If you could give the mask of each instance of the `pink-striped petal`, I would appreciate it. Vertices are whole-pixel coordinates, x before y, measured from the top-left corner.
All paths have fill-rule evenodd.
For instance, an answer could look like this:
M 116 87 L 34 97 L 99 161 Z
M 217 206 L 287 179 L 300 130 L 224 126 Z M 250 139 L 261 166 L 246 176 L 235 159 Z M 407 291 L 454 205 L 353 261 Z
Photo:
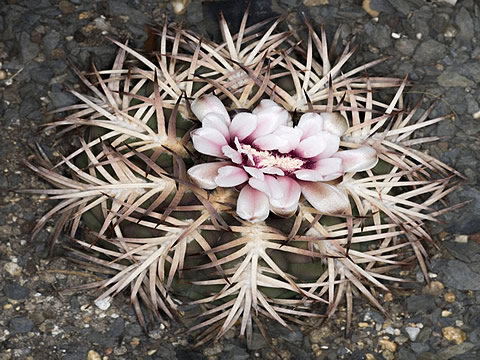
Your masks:
M 216 184 L 221 187 L 231 187 L 239 185 L 247 181 L 249 177 L 242 167 L 228 165 L 222 167 L 218 169 L 218 174 L 214 179 Z
M 337 153 L 333 156 L 342 159 L 342 164 L 345 172 L 355 172 L 364 171 L 372 168 L 376 165 L 378 161 L 378 157 L 375 149 L 369 146 L 365 146 L 357 149 L 341 151 Z
M 224 136 L 217 130 L 213 128 L 201 128 L 194 130 L 191 134 L 192 141 L 195 149 L 199 152 L 207 155 L 214 156 L 221 158 L 225 158 L 222 149 L 223 146 L 227 145 L 227 142 Z
M 232 160 L 233 163 L 240 164 L 242 163 L 242 155 L 236 150 L 234 150 L 231 146 L 227 145 L 226 145 L 222 147 L 222 151 L 224 155 Z
M 298 179 L 306 181 L 329 181 L 337 178 L 343 175 L 343 170 L 342 163 L 341 159 L 335 158 L 328 158 L 324 159 L 320 159 L 314 163 L 311 169 L 305 169 L 299 170 L 294 173 Z
M 282 197 L 270 198 L 270 203 L 271 211 L 280 216 L 285 217 L 289 217 L 294 214 L 298 207 L 298 203 L 300 196 L 301 192 L 301 188 L 299 184 L 295 180 L 288 177 L 282 176 L 284 177 L 278 177 L 277 180 L 278 184 L 281 189 Z
M 264 193 L 253 188 L 249 185 L 245 185 L 241 190 L 237 202 L 237 214 L 243 219 L 254 223 L 263 221 L 268 217 L 270 208 L 269 201 L 268 197 Z
M 347 119 L 337 112 L 333 113 L 322 113 L 321 115 L 323 119 L 323 130 L 331 133 L 332 134 L 340 137 L 345 133 L 348 128 L 348 123 Z
M 194 100 L 191 106 L 192 111 L 196 116 L 202 123 L 207 113 L 214 113 L 220 115 L 224 121 L 226 125 L 230 125 L 230 118 L 226 109 L 222 102 L 216 96 L 212 95 L 202 95 L 202 96 Z
M 202 124 L 203 129 L 204 128 L 212 128 L 218 130 L 224 137 L 228 142 L 230 139 L 230 135 L 228 127 L 225 123 L 225 122 L 222 116 L 216 113 L 207 113 L 204 117 Z
M 302 115 L 297 126 L 295 126 L 303 131 L 302 135 L 301 140 L 313 136 L 317 134 L 323 130 L 323 118 L 319 114 L 313 113 L 307 113 Z
M 283 176 L 286 174 L 281 169 L 274 167 L 265 167 L 260 170 L 265 174 L 267 174 Z
M 214 180 L 218 173 L 219 169 L 229 164 L 228 162 L 211 162 L 193 166 L 188 170 L 188 174 L 193 183 L 200 187 L 204 189 L 211 190 L 215 189 L 218 185 L 216 184 Z
M 257 117 L 255 114 L 245 113 L 239 113 L 233 118 L 229 128 L 230 134 L 232 138 L 236 137 L 241 141 L 247 137 L 256 129 L 257 125 Z
M 322 213 L 327 214 L 342 214 L 346 213 L 350 206 L 349 200 L 347 195 L 336 187 L 332 185 L 321 182 L 302 182 L 301 186 L 302 188 L 302 193 L 306 199 L 311 205 Z

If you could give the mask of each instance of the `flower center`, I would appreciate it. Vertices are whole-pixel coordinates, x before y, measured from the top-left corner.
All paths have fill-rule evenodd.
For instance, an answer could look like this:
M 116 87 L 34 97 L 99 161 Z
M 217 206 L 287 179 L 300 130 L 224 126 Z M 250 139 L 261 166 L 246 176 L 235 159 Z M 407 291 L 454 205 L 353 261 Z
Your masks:
M 294 156 L 287 154 L 283 154 L 274 150 L 260 150 L 256 149 L 250 145 L 241 144 L 241 152 L 244 156 L 244 161 L 250 166 L 254 166 L 259 169 L 272 167 L 281 169 L 286 175 L 302 168 L 306 161 Z

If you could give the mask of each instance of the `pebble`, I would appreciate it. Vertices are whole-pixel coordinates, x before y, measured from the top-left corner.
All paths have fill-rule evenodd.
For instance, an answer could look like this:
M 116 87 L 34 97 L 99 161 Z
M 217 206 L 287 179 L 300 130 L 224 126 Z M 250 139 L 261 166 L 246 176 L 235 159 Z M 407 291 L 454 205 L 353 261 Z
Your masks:
M 405 328 L 405 332 L 406 332 L 408 336 L 411 341 L 415 341 L 421 330 L 420 328 L 416 327 L 410 327 L 410 326 Z
M 394 342 L 387 339 L 380 339 L 378 342 L 378 344 L 383 348 L 381 349 L 387 350 L 393 353 L 397 351 L 397 347 L 398 347 L 397 343 Z
M 26 317 L 17 317 L 19 318 L 14 318 L 10 321 L 9 326 L 9 330 L 12 334 L 25 333 L 29 332 L 34 328 L 35 324 L 31 320 Z
M 429 64 L 433 63 L 441 58 L 445 55 L 446 51 L 446 46 L 438 41 L 430 39 L 423 42 L 421 42 L 415 50 L 414 56 L 414 60 L 420 63 Z
M 448 292 L 444 295 L 444 300 L 449 303 L 451 303 L 455 302 L 456 298 L 456 295 L 454 293 Z
M 17 264 L 13 262 L 9 262 L 4 265 L 3 269 L 9 274 L 16 277 L 21 275 L 22 271 L 22 267 L 21 267 Z
M 462 330 L 456 327 L 451 326 L 447 326 L 447 327 L 442 328 L 442 333 L 444 338 L 450 341 L 454 341 L 456 344 L 460 344 L 464 342 L 466 339 L 466 333 Z
M 444 285 L 440 281 L 434 280 L 436 281 L 432 281 L 423 288 L 422 293 L 427 294 L 425 295 L 439 296 L 441 295 L 444 289 Z
M 29 295 L 30 291 L 27 287 L 22 286 L 18 284 L 13 283 L 11 284 L 7 284 L 4 289 L 5 295 L 10 299 L 17 300 L 21 300 L 25 298 Z
M 438 76 L 437 79 L 438 84 L 443 87 L 461 87 L 465 88 L 467 87 L 474 86 L 475 82 L 464 76 L 456 72 L 448 70 Z M 459 240 L 464 241 L 463 235 Z M 468 242 L 468 240 L 464 242 Z M 460 241 L 454 240 L 458 242 Z
M 99 353 L 94 350 L 89 350 L 87 356 L 87 360 L 100 360 L 102 359 Z

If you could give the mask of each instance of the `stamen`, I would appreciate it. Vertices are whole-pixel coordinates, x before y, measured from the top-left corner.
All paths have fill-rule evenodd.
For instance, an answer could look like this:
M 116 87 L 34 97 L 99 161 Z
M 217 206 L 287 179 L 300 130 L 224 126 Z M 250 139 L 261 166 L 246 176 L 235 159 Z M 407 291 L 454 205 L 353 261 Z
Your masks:
M 235 142 L 237 145 L 237 149 L 240 145 L 240 152 L 247 155 L 248 159 L 259 169 L 266 168 L 277 168 L 287 173 L 293 172 L 302 168 L 305 163 L 305 161 L 299 158 L 287 155 L 288 154 L 282 154 L 272 151 L 262 150 L 258 150 L 250 145 L 240 144 L 236 138 Z

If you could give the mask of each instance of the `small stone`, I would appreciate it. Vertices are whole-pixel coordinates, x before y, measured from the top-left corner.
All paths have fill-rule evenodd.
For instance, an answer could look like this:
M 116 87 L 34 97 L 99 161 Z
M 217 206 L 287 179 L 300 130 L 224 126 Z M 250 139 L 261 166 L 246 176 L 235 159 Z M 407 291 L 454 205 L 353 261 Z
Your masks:
M 19 317 L 11 320 L 9 324 L 9 329 L 12 334 L 22 333 L 26 333 L 31 331 L 34 327 L 35 326 L 33 322 L 34 321 L 32 321 L 26 317 Z
M 454 293 L 448 292 L 444 295 L 444 300 L 449 303 L 452 303 L 456 301 L 456 295 Z
M 206 356 L 213 356 L 222 353 L 223 349 L 223 345 L 217 342 L 213 344 L 211 345 L 213 346 L 208 347 L 203 350 L 203 354 Z
M 454 241 L 458 243 L 468 243 L 469 239 L 469 235 L 456 235 Z
M 21 300 L 27 297 L 30 291 L 29 289 L 20 285 L 16 284 L 7 284 L 4 289 L 5 294 L 9 299 L 16 300 Z
M 448 310 L 443 310 L 441 314 L 442 317 L 448 317 L 452 315 L 452 312 Z
M 440 350 L 437 354 L 438 355 L 437 359 L 443 360 L 447 360 L 452 358 L 456 358 L 460 355 L 464 354 L 470 351 L 474 346 L 474 344 L 467 342 L 461 344 L 450 346 L 445 349 Z M 467 358 L 472 358 L 467 356 Z M 461 358 L 459 357 L 458 357 L 459 360 Z
M 447 70 L 441 74 L 437 78 L 437 82 L 440 86 L 445 87 L 461 87 L 465 88 L 474 86 L 475 84 L 473 81 L 462 75 L 458 73 L 451 70 Z
M 365 11 L 371 16 L 373 17 L 377 17 L 380 13 L 381 12 L 372 9 L 371 6 L 371 0 L 363 0 L 362 6 Z
M 328 4 L 328 0 L 304 0 L 303 3 L 304 5 L 308 7 L 317 6 L 326 5 Z
M 396 352 L 397 348 L 398 345 L 394 342 L 391 341 L 387 339 L 380 339 L 378 342 L 382 349 L 387 350 L 393 353 Z
M 395 360 L 395 355 L 392 351 L 388 350 L 385 350 L 381 352 L 382 355 L 385 360 Z
M 17 276 L 21 275 L 22 269 L 19 265 L 13 262 L 9 262 L 4 265 L 4 270 L 12 276 Z M 1 81 L 1 76 L 0 79 Z
M 414 54 L 418 41 L 416 40 L 408 39 L 404 38 L 406 39 L 400 39 L 395 42 L 395 48 L 402 54 L 407 56 L 411 56 Z
M 430 283 L 423 288 L 422 293 L 428 295 L 436 296 L 440 296 L 442 293 L 444 289 L 444 284 L 439 281 L 431 281 Z
M 473 290 L 475 291 L 480 290 L 480 274 L 472 271 L 470 267 L 465 262 L 454 259 L 448 261 L 447 265 L 443 271 L 445 275 L 444 280 L 445 284 L 449 287 L 454 289 L 463 290 Z
M 71 3 L 69 1 L 61 0 L 58 6 L 61 12 L 66 15 L 69 14 L 73 13 L 74 9 L 75 11 L 75 6 Z
M 111 306 L 110 299 L 110 297 L 108 297 L 103 299 L 97 300 L 95 300 L 95 305 L 100 309 L 105 311 L 106 310 Z
M 407 327 L 406 326 L 405 331 L 411 341 L 415 341 L 417 337 L 420 332 L 421 329 L 417 327 Z
M 93 350 L 89 350 L 87 356 L 87 360 L 100 360 L 102 359 L 99 353 Z
M 425 64 L 433 63 L 440 59 L 445 55 L 447 50 L 445 45 L 435 40 L 431 39 L 423 42 L 415 48 L 414 58 L 417 62 Z
M 368 323 L 364 322 L 360 322 L 359 324 L 358 322 L 358 326 L 361 328 L 364 328 L 372 326 Z
M 444 338 L 450 341 L 454 341 L 456 344 L 460 344 L 464 342 L 466 339 L 466 333 L 462 330 L 458 328 L 452 326 L 449 326 L 442 328 L 442 333 Z
M 136 337 L 135 337 L 130 341 L 130 345 L 133 347 L 137 347 L 140 343 L 140 339 Z
M 392 293 L 387 293 L 386 295 L 385 293 L 384 300 L 386 302 L 391 302 L 393 300 L 393 296 Z
M 376 359 L 374 355 L 370 353 L 367 353 L 365 356 L 365 360 L 374 360 Z

